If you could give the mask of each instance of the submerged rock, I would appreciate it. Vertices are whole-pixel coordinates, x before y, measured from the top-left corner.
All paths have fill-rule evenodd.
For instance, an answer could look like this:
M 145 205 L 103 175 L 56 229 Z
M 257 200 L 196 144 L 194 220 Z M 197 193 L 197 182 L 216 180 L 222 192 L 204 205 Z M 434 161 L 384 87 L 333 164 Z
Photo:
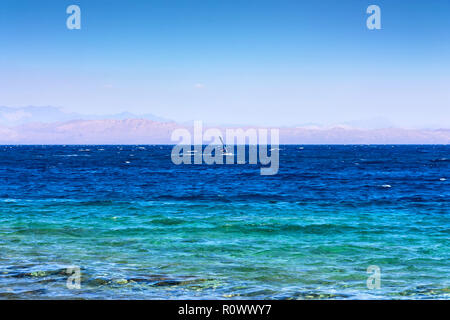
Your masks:
M 120 279 L 113 281 L 118 284 L 122 284 L 121 285 L 129 283 L 130 282 L 126 279 Z

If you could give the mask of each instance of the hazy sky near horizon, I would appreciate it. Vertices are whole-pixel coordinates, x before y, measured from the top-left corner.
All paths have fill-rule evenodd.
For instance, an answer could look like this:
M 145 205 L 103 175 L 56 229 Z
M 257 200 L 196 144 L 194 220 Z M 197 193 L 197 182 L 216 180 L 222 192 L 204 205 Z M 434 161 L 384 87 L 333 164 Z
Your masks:
M 51 1 L 1 0 L 0 8 L 0 105 L 13 107 L 26 106 L 58 106 L 74 112 L 94 114 L 108 114 L 121 112 L 148 113 L 178 121 L 201 120 L 220 123 L 272 125 L 292 125 L 310 123 L 326 124 L 382 117 L 402 127 L 450 127 L 450 0 L 416 1 L 365 1 L 359 0 L 337 1 L 278 1 L 190 0 L 130 1 L 70 0 Z M 81 30 L 68 30 L 66 26 L 66 9 L 71 3 L 81 7 Z M 381 30 L 366 29 L 367 7 L 373 3 L 381 7 Z

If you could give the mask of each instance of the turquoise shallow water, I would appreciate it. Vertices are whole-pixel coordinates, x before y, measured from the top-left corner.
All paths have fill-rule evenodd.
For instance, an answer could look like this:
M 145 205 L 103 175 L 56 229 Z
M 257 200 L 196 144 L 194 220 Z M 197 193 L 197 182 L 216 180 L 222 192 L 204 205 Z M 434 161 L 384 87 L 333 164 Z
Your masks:
M 358 299 L 448 299 L 450 295 L 450 234 L 448 168 L 448 146 L 373 147 L 355 146 L 304 146 L 303 150 L 287 145 L 282 152 L 279 176 L 260 177 L 256 166 L 175 166 L 170 163 L 170 147 L 106 146 L 75 147 L 40 147 L 2 147 L 0 202 L 0 298 L 39 299 L 56 298 L 79 299 Z M 67 266 L 79 266 L 81 270 L 81 289 L 67 289 Z M 367 269 L 371 264 L 381 268 L 381 288 L 367 289 Z

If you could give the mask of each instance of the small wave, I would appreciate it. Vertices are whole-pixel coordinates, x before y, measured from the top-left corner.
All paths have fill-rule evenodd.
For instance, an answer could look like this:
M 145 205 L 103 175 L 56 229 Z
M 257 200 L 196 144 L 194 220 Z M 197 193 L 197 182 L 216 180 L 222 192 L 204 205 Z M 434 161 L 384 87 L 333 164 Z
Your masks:
M 14 203 L 18 201 L 15 199 L 2 199 L 3 202 L 10 203 Z
M 111 200 L 93 200 L 89 201 L 75 201 L 74 205 L 81 206 L 109 206 L 120 202 L 115 202 Z M 123 202 L 126 203 L 128 202 Z
M 443 162 L 450 161 L 450 159 L 444 157 L 444 158 L 433 159 L 430 161 L 435 162 Z
M 177 225 L 185 223 L 186 221 L 182 219 L 172 218 L 157 218 L 159 219 L 154 219 L 149 222 L 148 224 L 163 225 Z
M 383 164 L 384 162 L 385 161 L 374 160 L 370 160 L 360 159 L 363 164 Z

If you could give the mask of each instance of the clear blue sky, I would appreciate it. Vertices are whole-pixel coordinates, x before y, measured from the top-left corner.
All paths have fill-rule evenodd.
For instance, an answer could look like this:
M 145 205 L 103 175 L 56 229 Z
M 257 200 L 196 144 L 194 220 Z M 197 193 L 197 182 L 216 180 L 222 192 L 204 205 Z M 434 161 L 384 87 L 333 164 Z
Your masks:
M 49 1 L 1 0 L 0 8 L 0 105 L 9 106 L 44 105 L 61 106 L 70 111 L 101 114 L 121 112 L 150 113 L 180 121 L 199 119 L 212 122 L 244 124 L 289 125 L 308 123 L 332 123 L 376 117 L 383 117 L 400 126 L 450 126 L 450 0 L 414 1 L 347 1 L 219 0 L 101 1 L 97 0 L 75 1 Z M 366 9 L 371 3 L 381 6 L 382 30 L 369 31 L 366 27 Z M 74 3 L 81 7 L 82 30 L 67 30 L 66 25 L 66 7 Z

